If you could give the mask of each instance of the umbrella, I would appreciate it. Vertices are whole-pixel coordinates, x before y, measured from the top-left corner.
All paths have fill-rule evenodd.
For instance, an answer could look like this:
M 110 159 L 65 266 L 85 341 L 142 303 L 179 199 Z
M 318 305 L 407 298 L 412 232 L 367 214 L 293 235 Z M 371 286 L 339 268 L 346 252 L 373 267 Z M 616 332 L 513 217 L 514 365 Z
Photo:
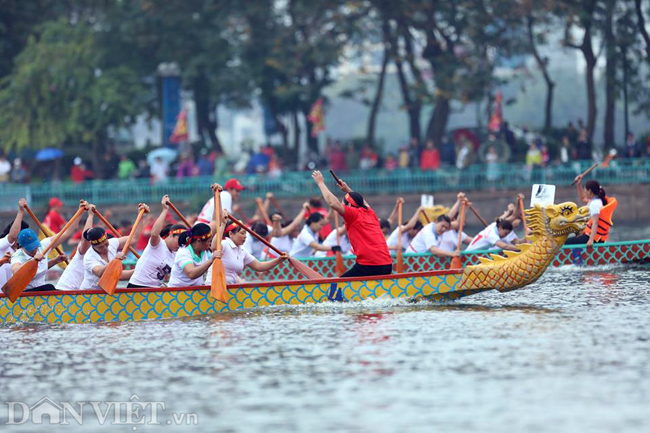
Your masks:
M 177 153 L 175 150 L 168 148 L 159 148 L 152 151 L 147 155 L 147 161 L 150 166 L 153 165 L 156 158 L 160 158 L 168 164 L 174 161 L 177 157 Z
M 64 153 L 61 149 L 55 148 L 47 148 L 39 150 L 36 154 L 35 159 L 38 161 L 49 161 L 57 159 L 63 157 Z

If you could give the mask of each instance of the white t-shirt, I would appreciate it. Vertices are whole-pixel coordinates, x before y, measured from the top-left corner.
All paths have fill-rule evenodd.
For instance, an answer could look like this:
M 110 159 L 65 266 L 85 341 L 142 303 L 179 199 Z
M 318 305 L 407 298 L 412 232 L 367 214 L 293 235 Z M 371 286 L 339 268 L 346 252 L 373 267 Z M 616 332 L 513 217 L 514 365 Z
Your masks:
M 339 236 L 340 240 L 341 252 L 343 255 L 350 254 L 352 247 L 346 232 Z M 333 229 L 323 242 L 323 246 L 329 246 L 329 247 L 337 245 L 336 233 L 336 229 Z M 327 251 L 316 251 L 314 255 L 317 257 L 326 257 L 328 253 Z
M 194 266 L 198 266 L 212 260 L 212 255 L 210 251 L 203 251 L 200 256 L 196 255 L 191 245 L 188 246 L 180 248 L 176 253 L 172 268 L 168 287 L 182 287 L 199 286 L 203 285 L 204 275 L 202 275 L 194 279 L 189 278 L 183 271 L 188 264 L 194 264 Z
M 65 269 L 58 281 L 56 285 L 56 290 L 81 290 L 84 278 L 84 254 L 79 253 L 78 246 L 77 247 L 77 252 Z
M 387 246 L 389 247 L 389 251 L 392 256 L 394 256 L 397 254 L 398 238 L 399 227 L 392 232 L 387 240 Z M 412 240 L 409 234 L 409 230 L 402 231 L 402 240 L 401 242 L 402 252 L 406 251 L 410 244 Z
M 278 237 L 272 237 L 270 241 L 271 245 L 279 249 L 280 251 L 288 253 L 292 250 L 294 242 L 294 238 L 289 235 Z M 279 256 L 271 249 L 269 248 L 264 250 L 263 259 L 275 258 Z
M 13 274 L 11 268 L 11 263 L 7 263 L 0 267 L 0 288 L 3 287 Z M 6 236 L 0 240 L 0 257 L 4 256 L 5 252 L 9 252 L 13 253 L 14 251 Z
M 304 257 L 308 257 L 313 256 L 314 252 L 313 248 L 308 245 L 314 242 L 318 243 L 318 235 L 311 230 L 307 224 L 302 229 L 299 235 L 295 240 L 291 249 L 290 256 L 298 258 Z
M 432 222 L 423 227 L 413 239 L 410 244 L 407 250 L 408 253 L 424 253 L 429 252 L 432 247 L 439 247 L 442 240 L 442 236 L 437 234 L 436 229 L 436 223 Z
M 120 243 L 119 238 L 113 238 L 108 240 L 109 247 L 107 255 L 109 261 L 105 261 L 91 246 L 84 256 L 83 262 L 84 268 L 84 277 L 80 288 L 87 289 L 99 289 L 98 283 L 101 278 L 97 276 L 91 271 L 98 266 L 105 266 L 116 257 Z
M 26 288 L 29 289 L 45 285 L 46 283 L 46 275 L 48 268 L 48 257 L 46 256 L 41 260 L 39 261 L 36 275 Z M 11 260 L 11 265 L 17 264 L 23 264 L 34 258 L 26 253 L 24 249 L 21 248 L 13 254 Z M 41 245 L 37 250 L 38 252 L 42 252 L 49 246 L 52 241 L 52 238 L 46 238 L 41 241 Z
M 222 259 L 226 273 L 226 284 L 235 284 L 239 283 L 239 276 L 245 266 L 255 261 L 255 257 L 252 255 L 242 247 L 237 247 L 231 239 L 225 239 L 222 243 L 223 254 Z M 206 284 L 211 284 L 212 274 L 212 267 L 211 265 L 206 275 Z
M 604 207 L 601 199 L 596 197 L 591 200 L 588 205 L 589 210 L 590 214 L 590 217 L 593 217 L 599 215 L 602 208 Z
M 211 197 L 206 203 L 199 214 L 196 222 L 200 222 L 208 224 L 210 223 L 213 217 L 214 211 L 214 197 Z M 222 190 L 220 194 L 220 198 L 221 204 L 222 209 L 226 209 L 229 214 L 232 213 L 232 195 L 228 191 Z
M 456 251 L 458 243 L 458 232 L 455 230 L 449 230 L 443 233 L 441 242 L 439 248 L 443 250 L 448 252 L 452 252 Z M 464 231 L 462 234 L 462 243 L 469 237 Z
M 517 237 L 514 231 L 512 231 L 503 238 L 499 238 L 498 229 L 494 221 L 478 234 L 474 238 L 473 240 L 466 249 L 467 251 L 491 249 L 496 247 L 496 243 L 500 241 L 509 244 Z
M 132 276 L 129 281 L 130 284 L 147 287 L 162 287 L 165 277 L 171 273 L 172 267 L 174 261 L 175 253 L 169 250 L 165 241 L 161 239 L 155 248 L 151 243 L 151 239 L 148 243 L 140 258 L 137 262 Z

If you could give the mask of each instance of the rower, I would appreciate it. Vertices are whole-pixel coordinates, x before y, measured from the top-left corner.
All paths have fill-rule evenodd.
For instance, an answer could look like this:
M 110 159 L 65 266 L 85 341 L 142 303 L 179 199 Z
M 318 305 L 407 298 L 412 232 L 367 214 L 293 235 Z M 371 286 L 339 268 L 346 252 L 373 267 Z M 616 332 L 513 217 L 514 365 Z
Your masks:
M 260 241 L 252 236 L 251 237 L 247 237 L 243 247 L 247 252 L 257 259 L 261 259 L 265 248 L 265 244 Z M 262 221 L 257 221 L 249 227 L 256 233 L 262 237 L 266 239 L 269 234 L 273 229 L 273 226 L 268 226 Z
M 513 230 L 513 224 L 507 220 L 498 219 L 498 220 L 490 224 L 478 234 L 474 238 L 465 251 L 493 249 L 494 248 L 500 248 L 506 250 L 519 251 L 517 247 L 513 244 L 518 242 L 517 237 Z
M 451 219 L 445 214 L 438 216 L 435 222 L 430 223 L 423 227 L 421 231 L 416 235 L 410 244 L 406 252 L 409 253 L 423 253 L 430 252 L 435 255 L 443 257 L 454 257 L 458 255 L 457 251 L 451 252 L 444 250 L 440 247 L 444 233 L 451 229 Z
M 352 254 L 352 249 L 347 233 L 345 226 L 338 229 L 338 241 L 337 238 L 337 232 L 336 228 L 329 234 L 321 245 L 330 247 L 335 246 L 340 246 L 342 255 Z M 318 251 L 313 255 L 316 257 L 325 257 L 332 256 L 335 254 L 331 251 Z
M 13 274 L 11 264 L 10 266 L 11 255 L 17 248 L 16 244 L 20 230 L 29 228 L 29 225 L 23 221 L 24 211 L 26 204 L 27 204 L 26 199 L 22 198 L 19 201 L 19 208 L 14 221 L 5 228 L 0 239 L 0 263 L 3 263 L 0 267 L 0 287 L 3 287 L 6 282 L 10 279 Z
M 464 193 L 460 192 L 457 196 L 457 200 L 447 214 L 451 220 L 450 229 L 443 233 L 439 248 L 448 252 L 453 252 L 457 250 L 458 246 L 459 231 L 460 222 L 457 217 L 459 208 L 462 202 L 467 200 Z M 461 239 L 461 243 L 470 244 L 473 239 L 464 232 L 462 232 Z M 466 201 L 466 206 L 470 206 L 472 204 Z
M 126 243 L 128 236 L 108 239 L 105 230 L 100 227 L 95 227 L 84 232 L 83 237 L 90 242 L 91 247 L 86 253 L 83 260 L 84 266 L 84 278 L 81 285 L 83 289 L 99 289 L 99 281 L 109 263 L 114 259 L 121 259 L 121 250 Z M 128 280 L 132 275 L 134 270 L 122 271 L 120 280 Z M 148 210 L 148 206 L 141 202 L 138 206 L 138 212 L 144 208 Z
M 56 285 L 56 290 L 79 290 L 82 286 L 84 278 L 84 258 L 91 245 L 89 240 L 82 236 L 76 247 L 76 253 L 60 277 Z M 85 207 L 88 215 L 82 231 L 84 233 L 93 227 L 93 220 L 95 209 L 94 205 L 86 203 Z
M 233 213 L 233 209 L 241 193 L 245 188 L 237 179 L 231 178 L 225 183 L 224 188 L 220 193 L 221 207 L 227 210 L 229 214 Z M 214 212 L 214 197 L 211 197 L 206 203 L 199 214 L 197 221 L 206 224 L 210 224 L 212 219 L 212 215 Z
M 43 257 L 43 251 L 54 241 L 54 237 L 48 237 L 39 242 L 37 234 L 31 229 L 27 228 L 20 231 L 18 238 L 18 242 L 21 248 L 13 254 L 11 260 L 12 272 L 16 273 L 21 266 L 34 258 L 38 261 L 38 265 L 36 274 L 32 280 L 27 286 L 25 292 L 42 291 L 51 291 L 55 290 L 54 284 L 46 284 L 46 274 L 48 269 L 67 259 L 65 254 L 59 255 L 52 260 L 47 257 Z M 72 236 L 73 232 L 69 230 L 55 241 L 51 249 L 56 248 Z M 80 208 L 85 208 L 86 202 L 81 201 Z
M 304 216 L 309 207 L 309 202 L 305 202 L 299 212 L 293 220 L 282 222 L 282 217 L 278 212 L 272 216 L 272 227 L 270 244 L 282 251 L 285 252 L 290 252 L 293 246 L 295 240 L 299 235 L 301 231 L 301 225 L 304 220 Z M 266 248 L 264 252 L 264 258 L 266 259 L 276 257 L 278 256 L 273 250 Z
M 318 242 L 318 234 L 325 225 L 330 223 L 323 217 L 321 213 L 316 212 L 310 214 L 306 222 L 299 235 L 295 240 L 291 249 L 290 256 L 298 258 L 313 257 L 316 251 L 340 251 L 340 247 L 336 246 L 324 246 Z
M 353 191 L 344 181 L 337 179 L 337 183 L 342 191 L 346 194 L 342 202 L 338 201 L 337 197 L 327 188 L 323 176 L 320 171 L 314 171 L 312 176 L 319 188 L 325 200 L 334 211 L 339 213 L 343 218 L 352 247 L 356 255 L 356 264 L 340 277 L 354 277 L 388 275 L 392 273 L 392 260 L 376 214 L 359 192 Z
M 419 218 L 420 214 L 424 208 L 419 206 L 411 219 L 402 225 L 402 238 L 401 242 L 402 252 L 405 252 L 412 241 L 422 229 L 423 225 Z M 399 230 L 398 226 L 390 235 L 387 241 L 387 245 L 392 256 L 397 254 Z M 397 200 L 399 205 L 400 201 L 403 205 L 404 201 L 401 197 Z
M 179 287 L 200 286 L 204 284 L 204 276 L 216 258 L 210 251 L 216 247 L 216 241 L 215 236 L 217 224 L 217 216 L 213 209 L 211 216 L 211 221 L 209 225 L 200 222 L 179 235 L 179 243 L 180 247 L 177 252 L 174 260 L 168 285 L 170 287 Z M 222 189 L 221 185 L 213 184 L 211 186 L 213 193 Z
M 243 248 L 245 242 L 247 237 L 247 232 L 238 225 L 233 222 L 227 226 L 224 230 L 222 246 L 222 250 L 214 253 L 215 257 L 221 258 L 226 272 L 226 284 L 233 284 L 244 283 L 240 276 L 244 267 L 249 267 L 257 272 L 265 272 L 278 265 L 290 257 L 285 252 L 281 256 L 268 261 L 261 262 Z M 205 281 L 211 281 L 212 275 L 212 267 L 209 268 Z M 224 209 L 224 214 L 227 218 L 227 214 Z
M 616 198 L 607 196 L 605 191 L 601 186 L 597 180 L 587 180 L 584 189 L 582 185 L 583 175 L 577 175 L 575 180 L 579 197 L 582 202 L 588 205 L 590 218 L 587 226 L 581 235 L 567 239 L 565 244 L 586 244 L 587 247 L 592 247 L 594 243 L 601 243 L 607 241 L 609 234 L 610 227 L 613 225 L 612 216 L 617 206 L 617 202 Z M 592 229 L 595 225 L 596 229 Z
M 165 224 L 168 216 L 169 208 L 169 196 L 165 195 L 161 200 L 162 210 L 159 216 L 152 227 L 149 241 L 140 258 L 137 262 L 132 276 L 127 286 L 129 288 L 162 287 L 164 281 L 170 276 L 176 253 L 180 247 L 179 242 L 180 235 L 186 231 L 188 227 L 178 224 Z

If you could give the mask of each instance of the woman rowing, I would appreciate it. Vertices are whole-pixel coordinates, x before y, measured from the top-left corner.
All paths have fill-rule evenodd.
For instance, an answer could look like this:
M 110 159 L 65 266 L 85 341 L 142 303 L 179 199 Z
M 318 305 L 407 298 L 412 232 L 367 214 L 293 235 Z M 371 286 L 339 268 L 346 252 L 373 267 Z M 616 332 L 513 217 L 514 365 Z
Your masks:
M 406 251 L 412 241 L 423 228 L 423 224 L 419 219 L 420 213 L 425 209 L 421 206 L 419 206 L 411 219 L 402 225 L 401 236 L 402 237 L 401 244 L 402 252 Z M 389 236 L 386 242 L 392 256 L 396 255 L 398 250 L 399 226 Z M 400 197 L 397 201 L 398 205 L 404 203 L 404 199 Z
M 490 224 L 478 234 L 474 238 L 465 251 L 484 250 L 499 248 L 504 250 L 519 251 L 519 249 L 514 244 L 523 242 L 518 239 L 513 229 L 513 225 L 510 221 L 503 219 L 496 219 L 498 220 Z
M 5 228 L 0 239 L 0 289 L 10 279 L 13 274 L 12 269 L 10 264 L 11 260 L 11 254 L 17 249 L 17 241 L 19 233 L 23 229 L 29 228 L 29 225 L 23 221 L 24 211 L 27 201 L 22 197 L 19 201 L 19 209 L 13 222 Z
M 298 236 L 293 243 L 292 248 L 290 252 L 290 256 L 300 258 L 313 257 L 316 251 L 332 251 L 334 252 L 342 250 L 337 246 L 325 246 L 319 243 L 319 233 L 329 223 L 325 217 L 319 212 L 315 212 L 310 214 L 306 221 L 305 225 Z
M 136 265 L 133 273 L 126 287 L 131 288 L 162 287 L 165 279 L 170 275 L 176 254 L 180 246 L 179 241 L 181 234 L 187 231 L 187 227 L 179 224 L 165 224 L 168 216 L 169 208 L 169 198 L 166 194 L 161 200 L 162 210 L 159 216 L 152 227 L 150 237 L 146 247 Z
M 84 226 L 82 230 L 82 238 L 76 247 L 76 252 L 56 284 L 56 290 L 78 290 L 82 288 L 84 277 L 84 257 L 91 246 L 90 241 L 83 236 L 84 233 L 93 227 L 93 221 L 95 206 L 91 204 L 86 203 L 85 207 L 88 215 Z
M 53 259 L 43 256 L 42 252 L 54 241 L 54 237 L 47 237 L 40 242 L 36 233 L 31 228 L 21 230 L 17 239 L 21 248 L 13 254 L 11 260 L 12 272 L 16 273 L 21 266 L 32 259 L 38 260 L 38 265 L 36 274 L 32 280 L 27 286 L 25 292 L 38 291 L 46 291 L 55 290 L 54 284 L 46 284 L 46 274 L 48 269 L 67 259 L 67 255 L 60 255 Z M 55 241 L 52 249 L 56 248 L 72 236 L 73 232 L 69 230 Z M 85 208 L 86 202 L 81 200 L 79 208 Z
M 94 227 L 84 232 L 83 237 L 90 242 L 91 247 L 86 253 L 83 260 L 84 266 L 84 278 L 81 286 L 84 289 L 99 289 L 98 283 L 110 261 L 122 254 L 117 252 L 123 248 L 129 236 L 108 239 L 105 230 L 100 227 Z M 133 274 L 134 270 L 122 271 L 120 280 L 128 280 Z M 138 211 L 144 208 L 148 210 L 147 205 L 140 203 L 138 206 Z
M 578 194 L 581 201 L 588 205 L 590 217 L 588 224 L 582 234 L 568 239 L 564 244 L 586 244 L 587 247 L 592 247 L 594 242 L 599 243 L 605 242 L 608 239 L 610 227 L 613 225 L 612 216 L 617 206 L 617 202 L 616 198 L 607 196 L 605 191 L 601 186 L 597 180 L 587 180 L 584 189 L 582 185 L 583 175 L 578 175 L 575 179 Z
M 332 209 L 343 217 L 346 229 L 353 249 L 356 255 L 356 264 L 341 276 L 350 277 L 385 275 L 392 274 L 392 259 L 389 253 L 385 238 L 381 230 L 377 216 L 369 205 L 358 192 L 353 191 L 346 183 L 340 180 L 336 183 L 346 195 L 341 203 L 327 187 L 320 171 L 314 171 L 312 176 L 319 188 L 325 200 Z
M 301 225 L 309 208 L 309 203 L 305 202 L 296 217 L 291 220 L 284 222 L 282 220 L 282 215 L 276 212 L 272 217 L 272 224 L 273 228 L 271 232 L 271 238 L 270 243 L 281 251 L 289 253 L 291 250 L 296 239 L 299 235 L 301 231 Z M 273 250 L 265 247 L 264 256 L 265 259 L 279 257 Z
M 179 235 L 178 242 L 180 247 L 177 252 L 172 267 L 168 287 L 181 287 L 200 286 L 204 284 L 204 277 L 216 257 L 213 257 L 211 251 L 216 245 L 213 239 L 215 235 L 217 216 L 214 210 L 211 214 L 211 221 L 209 225 L 201 222 L 196 224 Z M 213 192 L 222 190 L 221 186 L 214 183 L 211 187 Z
M 269 261 L 260 262 L 256 258 L 243 248 L 248 233 L 234 222 L 225 227 L 223 234 L 222 250 L 214 253 L 215 257 L 221 258 L 226 272 L 226 284 L 236 284 L 244 282 L 239 276 L 245 267 L 249 267 L 256 272 L 265 272 L 278 265 L 289 257 L 286 253 Z M 212 276 L 212 267 L 210 267 L 206 279 L 206 284 L 210 283 Z M 224 208 L 224 216 L 228 216 Z M 216 242 L 214 242 L 214 248 L 216 248 Z M 224 223 L 229 220 L 225 219 Z

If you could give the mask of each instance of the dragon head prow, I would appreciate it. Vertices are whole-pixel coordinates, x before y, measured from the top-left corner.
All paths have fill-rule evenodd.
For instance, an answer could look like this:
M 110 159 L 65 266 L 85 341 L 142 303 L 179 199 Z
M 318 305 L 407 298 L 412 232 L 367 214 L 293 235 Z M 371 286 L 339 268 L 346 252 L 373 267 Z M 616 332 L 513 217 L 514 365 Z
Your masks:
M 553 238 L 560 246 L 564 243 L 569 234 L 573 233 L 577 235 L 583 231 L 589 219 L 589 211 L 587 206 L 579 208 L 572 201 L 548 206 L 535 205 L 535 207 L 525 210 L 526 218 L 528 222 L 528 226 L 532 231 L 532 238 L 533 242 L 542 238 Z

